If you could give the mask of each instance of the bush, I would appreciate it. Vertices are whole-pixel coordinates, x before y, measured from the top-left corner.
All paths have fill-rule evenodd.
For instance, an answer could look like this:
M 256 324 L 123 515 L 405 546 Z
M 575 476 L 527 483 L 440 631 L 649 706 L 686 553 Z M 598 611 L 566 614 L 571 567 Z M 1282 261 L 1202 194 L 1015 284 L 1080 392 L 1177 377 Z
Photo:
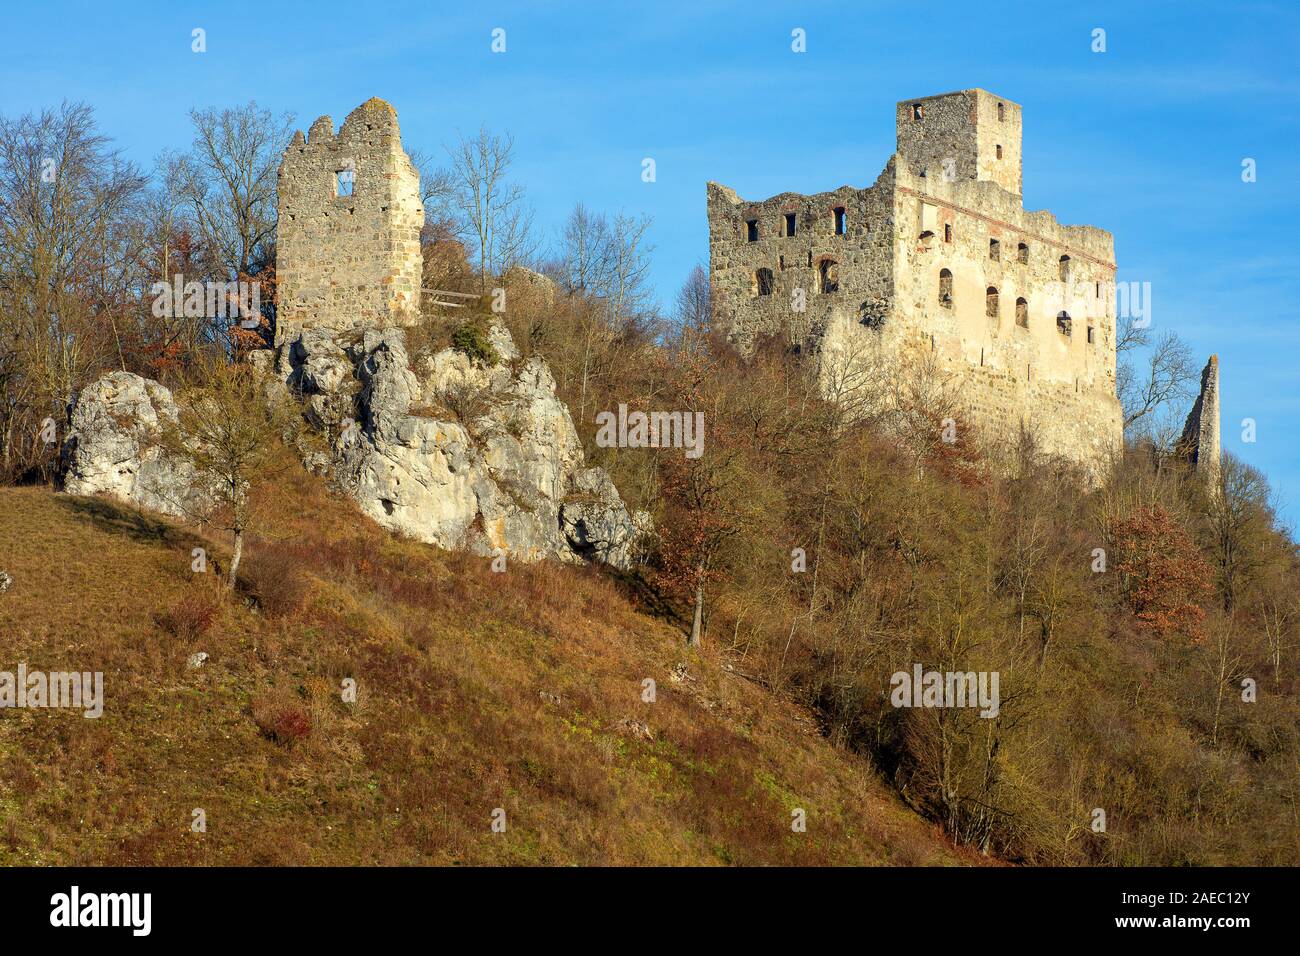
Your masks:
M 500 358 L 488 335 L 487 329 L 482 323 L 470 321 L 464 323 L 457 327 L 452 336 L 453 347 L 476 359 L 483 361 L 486 365 L 495 365 L 500 362 Z
M 249 596 L 253 598 L 261 611 L 269 617 L 276 618 L 291 617 L 299 612 L 306 604 L 310 589 L 310 580 L 293 555 L 278 555 L 271 551 L 260 550 L 248 555 L 240 569 L 242 582 Z
M 220 607 L 206 595 L 190 594 L 181 599 L 177 604 L 168 610 L 156 613 L 153 618 L 158 627 L 168 634 L 180 640 L 191 641 L 207 633 L 215 622 Z
M 273 690 L 257 696 L 252 700 L 252 713 L 254 721 L 265 736 L 278 743 L 290 745 L 309 736 L 312 729 L 311 715 L 302 702 L 286 691 Z

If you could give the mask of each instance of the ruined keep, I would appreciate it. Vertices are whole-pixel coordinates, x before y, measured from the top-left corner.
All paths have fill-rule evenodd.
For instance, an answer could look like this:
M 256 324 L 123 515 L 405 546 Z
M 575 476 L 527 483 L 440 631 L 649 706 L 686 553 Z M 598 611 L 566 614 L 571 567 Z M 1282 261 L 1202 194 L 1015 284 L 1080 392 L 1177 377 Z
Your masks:
M 420 232 L 424 219 L 417 172 L 403 149 L 395 109 L 383 99 L 371 98 L 351 112 L 336 135 L 331 118 L 323 115 L 313 123 L 306 137 L 298 130 L 284 155 L 278 174 L 277 275 L 278 289 L 276 346 L 293 337 L 304 327 L 317 326 L 338 330 L 412 324 L 419 318 L 422 260 Z
M 711 278 L 715 321 L 744 352 L 762 336 L 783 335 L 793 347 L 817 355 L 824 386 L 832 370 L 856 362 L 885 377 L 918 359 L 953 379 L 959 406 L 987 444 L 1016 443 L 1026 429 L 1043 451 L 1080 463 L 1098 479 L 1122 441 L 1122 412 L 1116 396 L 1115 260 L 1111 234 L 1092 226 L 1061 225 L 1049 211 L 1026 211 L 1022 204 L 1021 107 L 984 90 L 974 89 L 900 102 L 896 106 L 897 149 L 872 186 L 807 195 L 784 193 L 762 201 L 747 201 L 717 182 L 707 186 Z

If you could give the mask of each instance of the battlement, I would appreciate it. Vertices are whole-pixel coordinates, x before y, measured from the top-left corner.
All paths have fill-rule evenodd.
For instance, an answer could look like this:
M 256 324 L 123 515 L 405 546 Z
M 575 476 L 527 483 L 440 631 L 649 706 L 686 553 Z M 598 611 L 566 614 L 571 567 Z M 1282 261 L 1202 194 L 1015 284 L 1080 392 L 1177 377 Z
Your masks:
M 374 97 L 352 111 L 336 134 L 330 116 L 320 116 L 305 135 L 296 132 L 279 167 L 278 191 L 277 266 L 278 295 L 276 345 L 308 324 L 340 329 L 358 326 L 404 325 L 418 320 L 422 262 L 419 236 L 424 217 L 419 188 L 419 176 L 402 147 L 396 113 L 388 102 Z

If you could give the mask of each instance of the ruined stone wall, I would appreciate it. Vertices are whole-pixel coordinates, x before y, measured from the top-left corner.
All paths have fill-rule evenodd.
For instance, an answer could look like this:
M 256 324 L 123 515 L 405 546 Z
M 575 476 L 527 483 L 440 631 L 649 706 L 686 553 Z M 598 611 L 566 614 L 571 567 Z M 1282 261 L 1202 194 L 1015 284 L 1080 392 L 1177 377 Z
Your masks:
M 417 172 L 402 148 L 395 110 L 383 100 L 372 98 L 349 114 L 337 136 L 328 115 L 315 120 L 306 139 L 299 131 L 286 151 L 279 170 L 277 246 L 277 346 L 307 324 L 339 329 L 408 324 L 418 320 L 422 264 L 419 236 L 424 217 Z M 342 194 L 338 173 L 352 171 L 352 195 Z
M 786 335 L 791 345 L 802 349 L 813 348 L 834 315 L 877 326 L 887 313 L 892 293 L 891 252 L 894 240 L 892 223 L 891 170 L 887 168 L 875 185 L 866 189 L 844 188 L 811 196 L 786 193 L 761 202 L 745 202 L 731 189 L 715 183 L 708 183 L 708 217 L 710 233 L 710 268 L 715 319 L 744 351 L 750 349 L 759 336 Z M 762 288 L 760 269 L 769 270 L 772 284 Z M 842 233 L 837 234 L 837 210 L 842 210 Z M 789 216 L 794 216 L 794 234 L 789 234 Z
M 987 444 L 1014 443 L 1026 426 L 1045 451 L 1083 463 L 1099 474 L 1122 441 L 1122 415 L 1115 391 L 1114 250 L 1111 234 L 1093 227 L 1062 225 L 1047 211 L 1025 211 L 1020 198 L 1020 107 L 979 90 L 897 104 L 899 150 L 870 189 L 843 188 L 809 197 L 786 193 L 761 202 L 745 202 L 726 186 L 709 185 L 710 247 L 716 320 L 743 349 L 758 335 L 785 331 L 793 344 L 817 350 L 825 327 L 836 332 L 826 343 L 838 356 L 864 354 L 886 375 L 919 350 L 957 377 L 961 404 Z M 817 263 L 831 256 L 836 263 L 838 291 L 820 295 Z M 809 288 L 806 314 L 792 310 L 792 290 Z M 835 236 L 833 208 L 847 209 L 846 235 Z M 760 294 L 759 269 L 772 271 L 771 294 Z M 939 159 L 955 155 L 956 175 L 945 176 Z M 786 236 L 786 214 L 796 213 L 796 235 Z M 916 103 L 922 104 L 921 119 L 913 119 Z M 814 227 L 802 232 L 805 215 Z
M 961 400 L 988 443 L 1015 442 L 1022 424 L 1030 429 L 1045 451 L 1087 464 L 1099 471 L 1121 442 L 1122 418 L 1115 390 L 1114 254 L 1111 234 L 1093 227 L 1060 225 L 1048 211 L 1025 212 L 1018 198 L 990 182 L 921 178 L 900 167 L 894 192 L 896 229 L 894 309 L 889 319 L 905 328 L 907 338 L 925 340 L 949 367 L 962 372 Z

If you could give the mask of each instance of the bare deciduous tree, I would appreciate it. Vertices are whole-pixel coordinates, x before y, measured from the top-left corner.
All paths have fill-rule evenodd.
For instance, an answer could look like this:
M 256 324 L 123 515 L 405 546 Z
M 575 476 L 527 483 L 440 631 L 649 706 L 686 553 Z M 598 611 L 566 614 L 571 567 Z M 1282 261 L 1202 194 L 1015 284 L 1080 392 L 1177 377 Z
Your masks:
M 251 101 L 245 105 L 221 110 L 209 109 L 190 111 L 196 135 L 190 153 L 171 160 L 167 175 L 174 178 L 175 188 L 191 210 L 196 226 L 228 279 L 250 274 L 262 263 L 274 238 L 276 223 L 276 186 L 279 163 L 292 134 L 292 114 L 275 115 Z
M 1121 321 L 1117 341 L 1117 352 L 1120 357 L 1117 369 L 1117 393 L 1123 408 L 1125 432 L 1130 432 L 1139 422 L 1172 404 L 1186 402 L 1194 393 L 1199 374 L 1190 349 L 1174 332 L 1165 332 L 1155 339 L 1150 328 L 1136 325 L 1131 319 Z M 1132 354 L 1142 349 L 1149 349 L 1140 365 Z
M 98 132 L 90 106 L 66 103 L 59 108 L 12 119 L 0 117 L 0 389 L 0 459 L 6 471 L 32 464 L 48 450 L 35 438 L 45 416 L 64 423 L 78 389 L 109 361 L 121 362 L 119 313 L 131 282 L 132 245 L 125 225 L 144 184 L 144 176 L 109 147 L 109 140 Z
M 532 232 L 533 212 L 527 204 L 523 187 L 510 181 L 514 141 L 510 135 L 500 136 L 481 127 L 471 139 L 459 137 L 455 148 L 447 147 L 450 164 L 438 186 L 449 195 L 450 207 L 457 211 L 477 251 L 481 287 L 486 288 L 487 276 L 503 274 L 510 267 L 530 258 L 536 250 Z

